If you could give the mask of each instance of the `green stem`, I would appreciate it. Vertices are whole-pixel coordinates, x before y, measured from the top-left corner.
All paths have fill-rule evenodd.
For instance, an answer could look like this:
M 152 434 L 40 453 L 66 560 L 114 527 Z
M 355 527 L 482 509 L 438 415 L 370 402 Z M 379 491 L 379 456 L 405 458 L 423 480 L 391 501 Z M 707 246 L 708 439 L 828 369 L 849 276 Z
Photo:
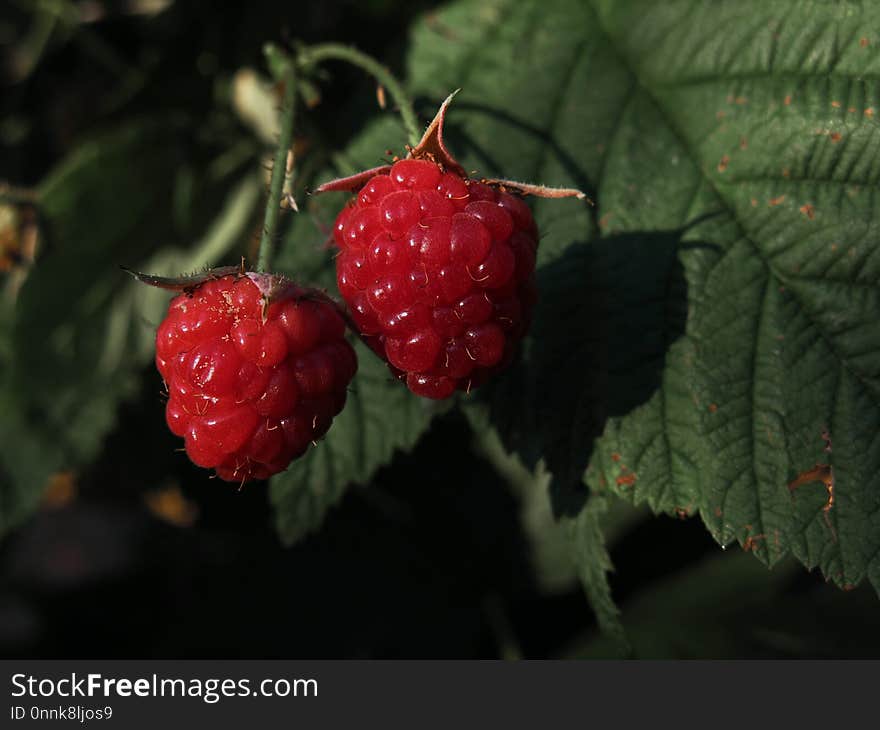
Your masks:
M 421 138 L 421 129 L 411 101 L 402 84 L 388 69 L 373 58 L 352 47 L 333 43 L 327 43 L 303 48 L 300 54 L 300 59 L 303 64 L 316 64 L 326 60 L 337 60 L 346 61 L 365 70 L 387 89 L 397 106 L 411 145 L 415 146 Z
M 297 88 L 296 67 L 294 62 L 290 61 L 283 76 L 285 85 L 278 146 L 273 165 L 268 198 L 265 211 L 264 223 L 258 252 L 257 271 L 267 272 L 271 264 L 274 240 L 281 207 L 281 197 L 286 176 L 288 156 L 293 137 Z

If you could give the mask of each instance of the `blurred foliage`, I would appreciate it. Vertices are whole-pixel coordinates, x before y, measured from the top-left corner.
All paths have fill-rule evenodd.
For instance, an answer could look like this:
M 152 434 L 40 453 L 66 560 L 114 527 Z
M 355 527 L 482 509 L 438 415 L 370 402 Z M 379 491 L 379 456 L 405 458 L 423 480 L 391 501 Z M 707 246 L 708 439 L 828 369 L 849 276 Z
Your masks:
M 143 574 L 168 604 L 183 600 L 186 631 L 149 643 L 155 625 L 120 622 L 115 646 L 195 654 L 211 653 L 203 602 L 185 586 L 205 580 L 207 595 L 224 596 L 224 560 L 259 598 L 228 609 L 262 624 L 214 648 L 242 654 L 588 656 L 686 657 L 875 655 L 876 599 L 869 591 L 837 592 L 793 569 L 789 553 L 844 587 L 878 577 L 876 284 L 873 198 L 876 89 L 871 8 L 847 15 L 831 4 L 804 3 L 798 16 L 813 38 L 784 22 L 792 4 L 746 2 L 757 20 L 748 22 L 731 0 L 715 4 L 727 20 L 722 31 L 705 3 L 601 2 L 334 0 L 318 3 L 231 2 L 220 7 L 205 0 L 41 0 L 8 3 L 0 11 L 0 410 L 0 530 L 4 531 L 0 616 L 23 628 L 19 640 L 0 634 L 0 651 L 52 654 L 53 638 L 75 651 L 77 625 L 63 623 L 47 606 L 122 584 L 130 588 Z M 118 266 L 167 275 L 254 259 L 280 94 L 260 58 L 264 41 L 348 41 L 381 59 L 404 79 L 424 120 L 449 91 L 462 86 L 448 119 L 449 144 L 468 168 L 483 174 L 584 188 L 597 202 L 593 209 L 568 201 L 538 201 L 541 300 L 531 336 L 513 370 L 481 393 L 442 406 L 415 398 L 364 347 L 348 404 L 325 439 L 281 476 L 239 494 L 188 464 L 164 429 L 159 379 L 150 367 L 153 333 L 169 297 L 131 281 Z M 301 213 L 285 215 L 275 263 L 281 272 L 334 291 L 333 257 L 325 245 L 341 195 L 308 196 L 314 184 L 403 154 L 404 132 L 393 109 L 378 109 L 374 82 L 358 70 L 334 62 L 308 81 L 294 143 L 296 163 L 290 189 Z M 701 517 L 716 541 L 738 544 L 775 568 L 771 573 L 745 554 L 719 554 L 695 523 L 646 519 L 650 512 Z M 361 627 L 349 626 L 332 602 L 370 604 Z M 177 557 L 156 547 L 168 537 L 185 555 L 171 584 L 157 578 Z M 803 476 L 815 463 L 834 476 L 833 510 L 822 484 Z M 597 634 L 577 583 L 582 583 L 603 636 Z M 242 550 L 240 559 L 219 547 L 224 540 Z M 284 611 L 311 627 L 311 638 Z
M 769 573 L 746 554 L 738 552 L 711 556 L 656 585 L 650 585 L 623 607 L 634 659 L 670 659 L 738 658 L 745 655 L 757 658 L 866 658 L 876 656 L 877 648 L 874 639 L 880 631 L 880 618 L 876 609 L 876 597 L 868 587 L 843 597 L 815 586 L 804 595 L 793 597 L 787 593 L 798 569 L 797 563 L 789 559 Z M 617 656 L 617 646 L 606 637 L 591 632 L 563 651 L 563 656 L 574 658 L 607 658 Z M 852 629 L 854 622 L 858 627 L 859 638 Z

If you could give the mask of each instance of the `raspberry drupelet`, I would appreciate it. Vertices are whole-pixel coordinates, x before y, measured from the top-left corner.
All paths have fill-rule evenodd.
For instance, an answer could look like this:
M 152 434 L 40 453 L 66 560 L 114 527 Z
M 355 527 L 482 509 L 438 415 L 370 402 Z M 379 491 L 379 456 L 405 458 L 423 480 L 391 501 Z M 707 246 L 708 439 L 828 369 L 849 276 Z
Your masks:
M 335 220 L 334 239 L 340 251 L 336 260 L 337 284 L 364 341 L 386 362 L 393 373 L 418 395 L 441 400 L 458 390 L 471 391 L 508 365 L 529 326 L 536 301 L 535 268 L 539 232 L 523 195 L 584 198 L 579 190 L 549 188 L 508 181 L 471 179 L 445 147 L 442 132 L 449 96 L 419 143 L 404 160 L 321 185 L 316 192 L 345 190 L 356 193 Z
M 173 299 L 156 335 L 156 363 L 168 389 L 166 419 L 171 432 L 184 438 L 186 453 L 196 465 L 214 469 L 221 479 L 236 482 L 263 479 L 281 471 L 326 432 L 345 403 L 347 388 L 357 369 L 356 355 L 345 337 L 346 324 L 332 302 L 311 296 L 290 284 L 268 298 L 257 284 L 277 278 L 258 274 L 232 275 L 204 280 Z

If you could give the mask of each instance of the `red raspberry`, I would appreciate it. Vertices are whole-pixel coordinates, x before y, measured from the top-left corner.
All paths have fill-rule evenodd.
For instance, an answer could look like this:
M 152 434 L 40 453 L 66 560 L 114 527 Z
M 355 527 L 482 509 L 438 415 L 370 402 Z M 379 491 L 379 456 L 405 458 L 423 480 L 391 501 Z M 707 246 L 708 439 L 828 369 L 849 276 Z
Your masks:
M 529 323 L 535 299 L 534 271 L 538 232 L 530 210 L 523 200 L 499 189 L 444 170 L 440 164 L 429 160 L 405 159 L 371 178 L 335 221 L 335 241 L 342 250 L 337 259 L 337 282 L 363 337 L 415 394 L 435 398 L 447 398 L 456 388 L 469 390 L 509 363 Z
M 288 285 L 267 299 L 254 281 L 270 280 L 277 287 L 278 277 L 251 275 L 229 275 L 205 281 L 174 298 L 156 336 L 156 363 L 169 391 L 165 420 L 173 433 L 184 438 L 187 455 L 197 465 L 214 469 L 221 479 L 238 482 L 266 478 L 287 468 L 290 462 L 305 452 L 310 443 L 322 436 L 345 403 L 346 389 L 357 368 L 355 352 L 345 339 L 345 322 L 331 303 L 306 296 L 305 292 Z
M 363 338 L 413 393 L 436 399 L 448 398 L 457 389 L 471 390 L 508 364 L 529 325 L 536 300 L 535 269 L 538 231 L 528 205 L 510 192 L 552 198 L 571 197 L 586 198 L 579 190 L 551 188 L 509 181 L 471 179 L 443 142 L 443 123 L 452 96 L 447 98 L 416 148 L 411 148 L 407 159 L 323 184 L 315 192 L 348 190 L 357 194 L 337 217 L 333 236 L 342 253 L 337 258 L 337 283 Z

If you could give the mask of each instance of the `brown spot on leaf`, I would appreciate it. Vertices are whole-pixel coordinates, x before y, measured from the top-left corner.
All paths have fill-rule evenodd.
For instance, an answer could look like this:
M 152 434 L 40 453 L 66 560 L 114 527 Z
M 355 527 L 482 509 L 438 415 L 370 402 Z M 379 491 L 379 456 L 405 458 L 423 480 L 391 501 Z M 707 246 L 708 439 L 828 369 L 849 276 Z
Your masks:
M 842 106 L 840 101 L 833 101 L 832 100 L 831 105 L 833 108 L 841 108 L 841 106 Z
M 758 200 L 754 198 L 753 197 L 750 201 L 752 207 L 757 207 L 758 205 Z
M 708 408 L 709 412 L 715 414 L 718 410 L 718 408 L 717 404 L 713 403 L 708 406 Z
M 815 207 L 811 204 L 805 204 L 798 209 L 804 215 L 810 220 L 813 220 L 815 217 Z
M 868 38 L 864 37 L 863 37 L 859 39 L 859 44 L 861 48 L 866 48 L 869 46 L 869 42 Z
M 786 195 L 780 195 L 769 200 L 768 204 L 770 207 L 774 207 L 784 202 Z
M 836 252 L 838 249 L 838 243 L 832 243 L 831 246 L 831 250 L 832 252 Z
M 719 172 L 723 173 L 728 167 L 730 160 L 729 156 L 724 154 L 718 164 L 717 168 Z
M 744 551 L 749 552 L 755 552 L 758 548 L 758 542 L 765 539 L 765 535 L 761 534 L 755 535 L 748 535 L 744 541 L 742 546 Z
M 830 134 L 830 138 L 832 142 L 833 143 L 838 143 L 842 138 L 842 134 L 838 132 L 833 132 Z
M 864 115 L 870 118 L 874 116 L 874 109 L 871 107 L 864 109 Z
M 789 95 L 786 95 L 783 102 L 785 106 L 789 106 L 792 102 L 792 97 L 789 93 Z
M 726 115 L 725 111 L 720 110 L 716 112 L 716 119 L 720 120 L 724 118 Z
M 621 486 L 631 487 L 635 483 L 637 478 L 635 473 L 629 472 L 622 474 L 616 480 L 616 485 Z
M 739 96 L 734 100 L 737 105 L 744 105 L 748 103 L 747 97 Z
M 786 167 L 783 167 L 781 173 L 782 177 L 786 179 L 790 177 L 790 169 Z
M 619 453 L 615 452 L 611 454 L 611 458 L 614 462 L 618 462 L 621 460 L 621 456 Z
M 746 138 L 742 137 L 740 140 L 739 145 L 740 150 L 745 151 L 748 147 L 748 143 Z
M 795 490 L 805 485 L 818 482 L 823 484 L 827 492 L 828 497 L 825 505 L 822 510 L 827 513 L 833 508 L 835 499 L 834 488 L 834 481 L 833 468 L 827 464 L 817 463 L 813 467 L 802 472 L 787 484 L 789 492 L 793 494 Z
M 856 107 L 853 107 L 851 106 L 847 108 L 847 112 L 850 113 L 854 113 L 857 111 Z

